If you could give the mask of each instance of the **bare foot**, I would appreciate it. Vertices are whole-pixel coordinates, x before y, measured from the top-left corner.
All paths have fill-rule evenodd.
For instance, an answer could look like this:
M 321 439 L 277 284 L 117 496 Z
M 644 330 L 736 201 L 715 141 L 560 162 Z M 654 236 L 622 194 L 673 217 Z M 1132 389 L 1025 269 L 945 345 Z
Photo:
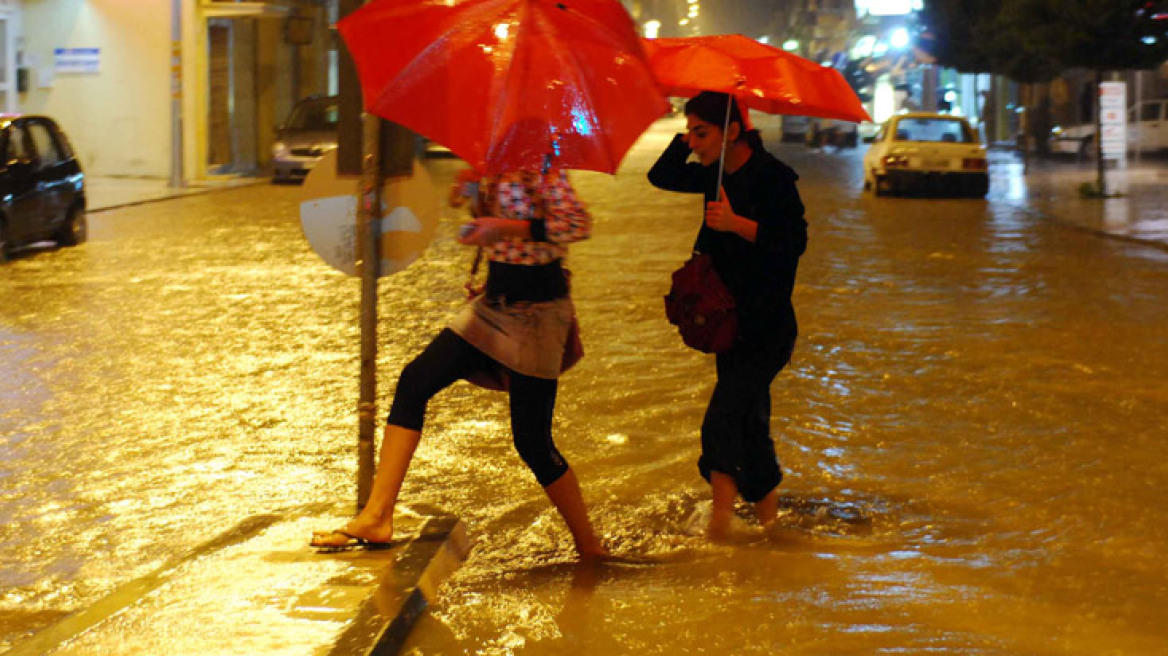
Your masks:
M 392 520 L 381 522 L 364 518 L 359 515 L 339 530 L 314 531 L 311 546 L 343 546 L 354 537 L 363 539 L 373 543 L 387 543 L 391 541 L 393 536 L 393 525 Z
M 577 545 L 576 549 L 581 562 L 588 563 L 599 562 L 603 562 L 612 557 L 612 554 L 601 544 L 597 541 L 596 545 L 587 548 L 583 548 Z
M 706 530 L 706 537 L 712 542 L 719 544 L 745 544 L 758 538 L 763 534 L 760 530 L 753 528 L 734 515 L 719 517 L 716 512 L 711 518 Z

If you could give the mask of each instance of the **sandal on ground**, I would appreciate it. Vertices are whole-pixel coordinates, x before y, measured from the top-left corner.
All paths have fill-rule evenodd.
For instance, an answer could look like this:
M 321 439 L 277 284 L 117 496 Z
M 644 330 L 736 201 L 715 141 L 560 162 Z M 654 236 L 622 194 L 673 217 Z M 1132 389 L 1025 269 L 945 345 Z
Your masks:
M 318 553 L 328 553 L 359 550 L 370 551 L 386 550 L 396 546 L 399 542 L 392 541 L 380 542 L 357 536 L 342 530 L 325 531 L 315 532 L 309 546 L 318 550 Z M 328 539 L 340 536 L 346 539 L 342 542 Z

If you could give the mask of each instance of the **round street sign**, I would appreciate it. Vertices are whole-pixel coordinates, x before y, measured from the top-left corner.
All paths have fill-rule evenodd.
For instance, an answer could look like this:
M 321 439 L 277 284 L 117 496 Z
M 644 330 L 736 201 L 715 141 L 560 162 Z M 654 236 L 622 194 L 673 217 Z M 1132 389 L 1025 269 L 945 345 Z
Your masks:
M 300 213 L 302 231 L 315 252 L 330 266 L 351 276 L 356 276 L 356 217 L 358 176 L 339 176 L 336 171 L 336 150 L 323 156 L 305 179 L 301 194 Z M 434 186 L 424 166 L 417 163 L 412 178 L 390 179 L 382 190 L 381 257 L 380 274 L 384 276 L 403 270 L 418 258 L 431 240 L 438 222 L 439 209 Z

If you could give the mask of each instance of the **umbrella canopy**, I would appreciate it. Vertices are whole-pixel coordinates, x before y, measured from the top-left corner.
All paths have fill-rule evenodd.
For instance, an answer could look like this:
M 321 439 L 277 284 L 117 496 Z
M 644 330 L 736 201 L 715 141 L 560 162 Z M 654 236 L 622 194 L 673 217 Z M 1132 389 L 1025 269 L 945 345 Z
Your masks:
M 855 93 L 838 71 L 741 35 L 719 35 L 692 37 L 647 39 L 643 43 L 652 68 L 664 93 L 669 95 L 688 97 L 705 90 L 734 94 L 743 106 L 774 114 L 800 115 L 858 122 L 871 120 Z
M 644 130 L 668 109 L 668 102 L 658 90 L 630 16 L 617 0 L 375 0 L 341 20 L 337 26 L 356 64 L 367 111 L 407 127 L 447 148 L 486 174 L 518 170 L 540 170 L 554 143 L 559 147 L 553 166 L 614 173 L 624 155 Z

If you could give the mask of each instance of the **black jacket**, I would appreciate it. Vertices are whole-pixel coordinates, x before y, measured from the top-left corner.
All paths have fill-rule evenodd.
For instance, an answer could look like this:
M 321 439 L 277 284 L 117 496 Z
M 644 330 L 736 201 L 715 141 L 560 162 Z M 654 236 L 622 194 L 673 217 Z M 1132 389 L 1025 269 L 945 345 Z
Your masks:
M 797 325 L 791 300 L 799 259 L 807 245 L 807 225 L 804 219 L 804 208 L 795 184 L 798 174 L 762 148 L 756 148 L 746 163 L 732 174 L 724 173 L 723 186 L 734 213 L 758 223 L 757 239 L 752 243 L 733 233 L 716 231 L 702 224 L 695 243 L 694 250 L 711 255 L 716 269 L 739 303 L 742 336 L 751 341 L 758 340 L 789 342 L 797 335 Z M 686 162 L 691 150 L 679 134 L 648 172 L 649 181 L 658 188 L 680 192 L 703 193 L 707 201 L 716 200 L 717 164 L 709 166 Z

